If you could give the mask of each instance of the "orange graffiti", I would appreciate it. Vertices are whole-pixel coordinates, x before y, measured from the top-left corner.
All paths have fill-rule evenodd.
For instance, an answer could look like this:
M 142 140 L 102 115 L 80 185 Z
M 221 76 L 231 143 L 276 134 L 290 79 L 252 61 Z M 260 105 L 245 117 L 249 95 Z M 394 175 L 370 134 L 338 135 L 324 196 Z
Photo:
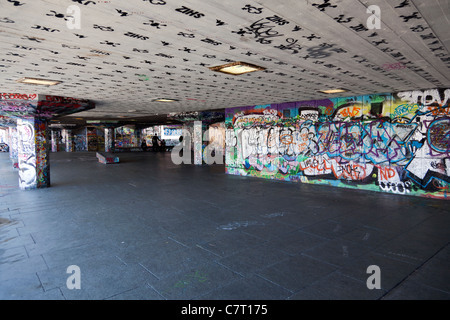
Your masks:
M 339 114 L 344 117 L 354 117 L 360 114 L 361 108 L 359 107 L 354 106 L 352 107 L 348 107 L 344 108 L 339 111 Z

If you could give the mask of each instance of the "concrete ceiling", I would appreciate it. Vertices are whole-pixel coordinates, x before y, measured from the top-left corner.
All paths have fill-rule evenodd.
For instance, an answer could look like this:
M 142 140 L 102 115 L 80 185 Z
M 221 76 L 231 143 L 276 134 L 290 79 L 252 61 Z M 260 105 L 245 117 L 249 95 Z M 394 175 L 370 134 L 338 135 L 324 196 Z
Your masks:
M 75 0 L 0 0 L 0 68 L 1 92 L 48 94 L 94 100 L 97 108 L 71 116 L 99 119 L 150 117 L 156 114 L 162 114 L 315 99 L 330 97 L 317 90 L 346 87 L 350 92 L 331 96 L 344 96 L 450 86 L 450 2 L 446 0 L 257 0 L 193 0 L 179 1 L 169 0 L 97 1 Z M 227 75 L 211 71 L 207 68 L 232 61 L 242 61 L 262 66 L 267 70 L 239 76 Z M 47 87 L 19 84 L 14 81 L 23 77 L 47 78 L 64 81 L 57 86 Z M 375 18 L 376 11 L 367 10 L 370 5 L 378 5 L 381 22 L 378 30 Z M 155 102 L 151 100 L 163 97 L 179 100 L 171 103 Z

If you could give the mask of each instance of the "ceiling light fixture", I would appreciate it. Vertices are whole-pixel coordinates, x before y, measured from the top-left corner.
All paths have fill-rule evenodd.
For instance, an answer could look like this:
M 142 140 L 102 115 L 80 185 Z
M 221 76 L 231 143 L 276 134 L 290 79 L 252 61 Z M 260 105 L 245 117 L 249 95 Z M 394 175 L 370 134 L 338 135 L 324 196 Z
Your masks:
M 346 92 L 348 91 L 347 89 L 339 88 L 337 89 L 331 89 L 323 90 L 319 90 L 319 92 L 327 94 L 333 94 Z
M 151 101 L 158 102 L 174 102 L 179 100 L 167 98 L 158 98 Z
M 213 71 L 220 72 L 233 75 L 239 75 L 252 72 L 257 71 L 265 70 L 266 68 L 251 64 L 243 62 L 233 62 L 227 64 L 213 67 L 209 67 L 209 69 Z
M 41 85 L 45 85 L 49 86 L 56 85 L 62 83 L 62 81 L 52 80 L 47 79 L 33 78 L 25 77 L 16 81 L 16 82 L 21 83 L 28 84 Z

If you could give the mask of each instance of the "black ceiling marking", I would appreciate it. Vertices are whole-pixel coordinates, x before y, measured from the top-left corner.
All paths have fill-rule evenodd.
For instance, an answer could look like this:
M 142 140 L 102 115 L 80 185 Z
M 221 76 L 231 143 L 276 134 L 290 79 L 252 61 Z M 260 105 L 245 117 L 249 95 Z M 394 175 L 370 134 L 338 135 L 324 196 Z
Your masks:
M 266 17 L 267 20 L 275 23 L 280 26 L 282 26 L 290 23 L 289 22 L 289 21 L 276 15 L 270 17 Z
M 87 57 L 83 57 L 78 55 L 77 56 L 73 58 L 82 60 L 86 61 L 91 59 Z
M 418 17 L 419 12 L 413 12 L 412 14 L 408 16 L 403 15 L 399 16 L 404 19 L 404 22 L 409 22 L 409 20 L 414 19 L 418 19 L 416 20 L 422 19 L 419 15 Z
M 33 29 L 45 31 L 50 32 L 59 32 L 61 31 L 57 29 L 53 29 L 51 28 L 38 25 L 35 25 L 31 27 Z
M 242 8 L 242 10 L 246 10 L 248 13 L 255 14 L 261 14 L 263 10 L 263 8 L 258 8 L 248 4 L 246 5 Z
M 120 9 L 115 9 L 120 15 L 122 17 L 127 16 L 130 14 L 127 12 L 123 11 Z
M 185 6 L 181 6 L 181 7 L 175 9 L 176 12 L 179 12 L 197 19 L 205 16 L 206 15 L 198 11 L 196 11 Z
M 2 18 L 0 18 L 0 22 L 3 23 L 14 23 L 16 22 L 6 17 Z
M 26 3 L 21 3 L 20 1 L 10 0 L 8 0 L 8 2 L 13 3 L 14 6 L 21 6 L 25 4 Z
M 369 29 L 361 23 L 358 25 L 354 26 L 350 26 L 350 28 L 357 32 L 368 31 L 369 31 Z
M 145 49 L 141 49 L 133 48 L 133 52 L 144 53 L 149 53 L 149 51 Z
M 159 53 L 154 55 L 158 56 L 171 59 L 175 57 L 173 56 L 162 53 Z
M 302 29 L 300 26 L 296 25 L 292 31 L 293 32 L 301 31 Z
M 45 40 L 45 39 L 33 37 L 27 36 L 25 36 L 20 39 L 25 40 L 27 40 L 34 41 L 38 43 L 39 43 L 43 42 L 40 40 Z
M 161 29 L 161 27 L 166 27 L 167 25 L 168 24 L 163 24 L 159 22 L 157 22 L 153 20 L 148 20 L 150 21 L 146 23 L 142 23 L 145 25 L 149 25 L 153 27 L 156 27 L 157 29 Z
M 72 2 L 78 3 L 84 5 L 94 4 L 95 6 L 96 2 L 94 1 L 78 0 L 72 0 Z
M 336 5 L 332 5 L 330 2 L 330 0 L 323 0 L 323 2 L 324 3 L 320 4 L 315 3 L 311 5 L 322 11 L 325 11 L 327 7 L 328 8 L 335 8 L 338 6 Z
M 218 19 L 216 19 L 216 26 L 221 26 L 226 25 L 228 24 Z
M 77 50 L 81 49 L 80 47 L 76 46 L 72 46 L 64 44 L 62 44 L 63 49 L 64 48 L 67 48 Z
M 115 47 L 119 45 L 120 45 L 120 43 L 116 43 L 106 40 L 102 42 L 100 42 L 100 44 L 104 44 L 109 45 Z
M 180 32 L 176 35 L 182 36 L 186 38 L 195 38 L 195 35 L 191 33 Z
M 171 44 L 165 41 L 161 41 L 161 42 L 163 45 L 164 46 L 168 46 Z
M 249 26 L 250 27 L 241 28 L 237 31 L 232 31 L 232 33 L 236 33 L 242 36 L 248 34 L 253 35 L 257 42 L 263 44 L 268 44 L 272 43 L 272 38 L 284 36 L 284 35 L 273 29 L 277 26 L 270 25 L 271 21 L 264 21 L 268 18 L 264 18 L 256 21 Z
M 338 17 L 334 17 L 334 21 L 335 20 L 339 23 L 347 23 L 351 22 L 354 18 L 355 17 L 347 17 L 346 19 L 344 14 L 340 14 Z
M 110 53 L 103 51 L 95 49 L 91 49 L 90 52 L 95 54 L 102 55 L 110 55 Z
M 76 36 L 81 39 L 83 38 L 87 38 L 88 37 L 83 35 L 77 34 L 73 34 Z
M 279 46 L 274 46 L 274 48 L 277 48 L 284 51 L 286 50 L 291 51 L 292 54 L 296 54 L 303 48 L 298 44 L 298 40 L 292 38 L 288 38 L 284 40 L 289 44 L 287 45 L 283 44 L 277 45 Z
M 50 16 L 63 19 L 64 19 L 66 22 L 68 17 L 73 18 L 72 16 L 67 16 L 67 17 L 63 14 L 55 12 L 57 11 L 51 10 L 50 9 L 51 14 L 46 14 L 46 16 Z
M 102 31 L 112 32 L 115 30 L 111 27 L 106 26 L 102 26 L 95 24 L 93 26 L 94 29 L 98 29 Z
M 215 46 L 222 45 L 222 43 L 218 41 L 207 38 L 203 39 L 201 41 L 206 43 L 211 44 Z
M 184 49 L 178 49 L 179 51 L 188 52 L 186 53 L 191 53 L 192 51 L 196 51 L 198 50 L 188 48 L 186 47 L 182 48 Z
M 393 7 L 396 8 L 402 8 L 408 6 L 410 6 L 409 0 L 405 0 L 403 1 L 399 4 L 400 5 Z
M 29 50 L 27 51 L 36 50 L 36 48 L 29 47 L 21 45 L 14 45 L 14 48 L 18 49 Z
M 87 65 L 83 64 L 75 63 L 71 62 L 69 62 L 65 64 L 76 66 L 83 67 Z M 75 76 L 77 76 L 76 74 Z
M 145 40 L 144 41 L 149 39 L 149 37 L 138 34 L 132 32 L 128 32 L 124 34 L 126 36 L 137 39 L 141 40 Z
M 143 0 L 144 2 L 148 1 L 150 4 L 157 5 L 166 5 L 166 1 L 164 0 Z

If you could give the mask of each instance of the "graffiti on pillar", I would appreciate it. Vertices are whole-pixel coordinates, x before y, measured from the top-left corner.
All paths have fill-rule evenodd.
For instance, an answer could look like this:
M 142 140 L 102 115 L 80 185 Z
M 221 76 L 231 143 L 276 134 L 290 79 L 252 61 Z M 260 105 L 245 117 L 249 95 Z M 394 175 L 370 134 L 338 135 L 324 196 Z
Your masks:
M 35 133 L 35 150 L 36 158 L 36 182 L 38 188 L 42 187 L 46 187 L 50 186 L 50 172 L 49 149 L 49 140 L 47 126 L 47 121 L 39 119 L 35 119 L 34 123 Z
M 73 142 L 75 151 L 87 151 L 87 146 L 86 139 L 87 139 L 85 134 L 75 134 L 73 138 Z
M 87 128 L 87 145 L 88 151 L 98 151 L 98 143 L 97 134 L 97 130 L 94 126 L 94 128 Z
M 229 174 L 247 175 L 267 178 L 363 189 L 386 192 L 448 199 L 450 182 L 450 89 L 433 89 L 329 99 L 226 109 L 226 169 Z
M 35 140 L 34 119 L 19 119 L 17 123 L 17 128 L 19 137 L 18 144 L 18 154 L 19 176 L 19 185 L 22 190 L 31 189 L 37 187 L 36 174 L 36 163 Z

